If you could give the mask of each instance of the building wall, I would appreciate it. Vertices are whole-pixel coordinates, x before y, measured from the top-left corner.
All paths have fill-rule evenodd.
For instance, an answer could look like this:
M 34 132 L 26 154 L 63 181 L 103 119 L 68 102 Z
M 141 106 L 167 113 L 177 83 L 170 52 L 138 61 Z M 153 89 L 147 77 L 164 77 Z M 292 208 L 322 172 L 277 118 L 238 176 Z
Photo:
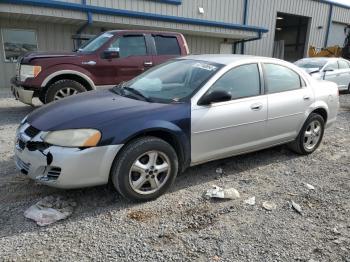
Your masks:
M 308 45 L 313 45 L 319 47 L 323 47 L 328 20 L 329 5 L 315 1 L 309 0 L 249 0 L 249 7 L 248 24 L 256 24 L 260 26 L 268 28 L 269 32 L 265 34 L 262 40 L 246 43 L 246 53 L 253 55 L 272 56 L 277 12 L 281 12 L 285 13 L 311 17 L 311 24 L 310 28 L 309 41 Z M 322 29 L 317 29 L 318 26 L 322 26 Z
M 335 22 L 347 24 L 350 24 L 350 9 L 347 9 L 335 6 L 333 9 L 332 21 L 333 20 Z
M 234 24 L 242 24 L 243 18 L 243 8 L 244 0 L 183 0 L 181 5 L 176 5 L 154 0 L 86 0 L 86 4 L 94 6 L 156 14 L 185 18 L 197 19 Z M 228 28 L 188 24 L 126 17 L 101 14 L 93 14 L 93 18 L 94 22 L 102 25 L 115 24 L 119 24 L 124 26 L 132 26 L 140 28 L 144 27 L 153 28 L 162 28 L 168 30 L 172 30 L 190 33 L 194 31 L 198 35 L 214 36 L 232 38 L 249 37 L 256 36 L 257 32 L 252 32 Z M 54 17 L 69 19 L 86 20 L 86 14 L 83 12 L 72 11 L 41 7 L 35 7 L 19 5 L 0 4 L 0 12 L 4 12 L 13 13 Z M 80 0 L 60 0 L 61 2 L 76 3 L 81 3 Z M 204 14 L 199 14 L 198 7 L 204 7 Z

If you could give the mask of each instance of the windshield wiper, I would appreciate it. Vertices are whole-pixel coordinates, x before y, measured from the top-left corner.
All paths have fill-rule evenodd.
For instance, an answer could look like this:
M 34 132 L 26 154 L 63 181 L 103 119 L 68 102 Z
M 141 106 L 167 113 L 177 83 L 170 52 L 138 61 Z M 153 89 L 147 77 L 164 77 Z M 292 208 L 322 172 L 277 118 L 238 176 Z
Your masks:
M 144 100 L 148 102 L 152 102 L 152 100 L 148 97 L 143 94 L 139 91 L 133 88 L 126 86 L 122 85 L 121 88 L 122 90 L 126 90 L 134 95 L 135 95 L 142 98 Z

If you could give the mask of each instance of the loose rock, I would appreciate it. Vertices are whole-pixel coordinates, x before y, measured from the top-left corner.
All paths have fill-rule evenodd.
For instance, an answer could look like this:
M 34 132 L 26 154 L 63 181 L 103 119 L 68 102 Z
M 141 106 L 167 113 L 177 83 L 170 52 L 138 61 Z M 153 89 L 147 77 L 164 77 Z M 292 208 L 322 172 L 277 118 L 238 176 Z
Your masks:
M 277 207 L 278 206 L 274 203 L 269 201 L 266 201 L 262 203 L 263 208 L 269 211 L 275 210 Z

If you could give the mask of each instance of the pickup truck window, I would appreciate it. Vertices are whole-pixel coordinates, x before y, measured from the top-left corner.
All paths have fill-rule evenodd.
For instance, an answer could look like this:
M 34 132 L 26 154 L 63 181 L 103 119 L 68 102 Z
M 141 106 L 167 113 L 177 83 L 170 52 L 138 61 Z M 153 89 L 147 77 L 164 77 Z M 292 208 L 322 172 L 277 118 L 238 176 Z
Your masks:
M 147 55 L 147 50 L 144 36 L 139 36 L 134 35 L 136 36 L 126 36 L 120 37 L 113 42 L 109 48 L 109 50 L 112 50 L 119 51 L 119 56 L 121 57 L 136 56 L 142 56 Z
M 113 37 L 113 34 L 108 33 L 104 33 L 100 35 L 93 38 L 87 42 L 77 50 L 80 52 L 93 52 L 95 51 L 103 45 L 111 38 Z
M 170 36 L 165 36 L 155 35 L 157 36 L 153 36 L 155 41 L 156 49 L 158 55 L 181 55 L 181 53 L 179 45 L 176 37 Z

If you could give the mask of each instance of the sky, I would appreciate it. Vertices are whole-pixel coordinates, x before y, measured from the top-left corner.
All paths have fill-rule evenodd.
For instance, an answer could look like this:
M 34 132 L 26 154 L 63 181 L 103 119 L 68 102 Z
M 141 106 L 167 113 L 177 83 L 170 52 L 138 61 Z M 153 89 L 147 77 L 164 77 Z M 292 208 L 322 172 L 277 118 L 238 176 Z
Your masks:
M 350 6 L 350 0 L 330 0 L 330 1 L 342 4 Z

